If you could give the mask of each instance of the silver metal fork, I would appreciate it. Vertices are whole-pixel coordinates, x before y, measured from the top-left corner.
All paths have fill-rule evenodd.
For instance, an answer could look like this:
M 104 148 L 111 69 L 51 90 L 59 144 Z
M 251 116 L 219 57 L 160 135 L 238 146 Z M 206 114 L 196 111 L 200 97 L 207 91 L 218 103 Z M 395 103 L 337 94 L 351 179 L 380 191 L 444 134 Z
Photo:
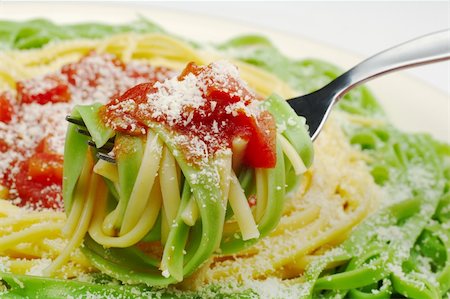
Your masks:
M 363 61 L 331 82 L 320 89 L 309 94 L 290 99 L 288 102 L 298 115 L 304 116 L 309 127 L 310 136 L 314 141 L 319 134 L 331 110 L 332 106 L 350 90 L 364 82 L 376 77 L 393 71 L 416 66 L 450 59 L 450 29 L 445 30 L 433 33 L 414 39 L 393 47 L 377 54 Z

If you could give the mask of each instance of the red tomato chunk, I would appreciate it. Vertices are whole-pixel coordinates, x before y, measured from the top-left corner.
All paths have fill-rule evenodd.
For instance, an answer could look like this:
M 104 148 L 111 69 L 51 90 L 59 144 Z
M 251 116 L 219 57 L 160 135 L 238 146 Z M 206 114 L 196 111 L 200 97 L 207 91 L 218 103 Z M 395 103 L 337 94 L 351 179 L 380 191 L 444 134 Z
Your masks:
M 5 92 L 0 94 L 0 122 L 8 123 L 11 121 L 13 114 L 12 98 L 10 94 Z
M 8 145 L 4 140 L 0 139 L 0 153 L 5 153 L 8 149 Z
M 28 159 L 28 175 L 33 181 L 51 184 L 55 184 L 62 185 L 63 162 L 63 158 L 61 155 L 48 153 L 37 153 Z
M 37 209 L 43 208 L 62 209 L 63 205 L 61 198 L 62 161 L 62 157 L 50 156 L 41 153 L 33 156 L 28 160 L 21 162 L 19 166 L 20 172 L 15 176 L 15 181 L 17 192 L 20 198 L 19 206 L 28 206 Z
M 59 154 L 51 152 L 47 137 L 42 140 L 37 146 L 33 155 L 24 161 L 19 162 L 18 167 L 18 172 L 13 175 L 11 172 L 6 173 L 2 183 L 9 188 L 14 185 L 19 197 L 18 206 L 27 206 L 36 209 L 46 208 L 57 209 L 62 209 L 63 206 L 61 194 L 61 190 L 63 173 L 63 156 Z
M 135 86 L 107 104 L 102 116 L 106 124 L 119 131 L 134 135 L 145 134 L 145 127 L 149 120 L 166 124 L 170 129 L 174 130 L 187 137 L 188 143 L 179 145 L 183 150 L 187 159 L 195 163 L 205 151 L 201 151 L 198 155 L 191 155 L 192 139 L 203 143 L 207 148 L 206 152 L 211 155 L 218 150 L 230 147 L 234 138 L 239 137 L 249 140 L 243 162 L 252 167 L 271 168 L 276 165 L 276 149 L 275 145 L 276 131 L 276 126 L 273 116 L 267 111 L 256 112 L 249 107 L 259 101 L 253 93 L 229 69 L 229 73 L 221 73 L 217 71 L 228 66 L 218 65 L 198 66 L 191 62 L 178 78 L 179 82 L 195 77 L 197 81 L 196 85 L 189 92 L 196 93 L 195 88 L 199 89 L 204 102 L 198 104 L 198 97 L 195 104 L 190 105 L 189 100 L 180 99 L 189 103 L 182 105 L 180 110 L 175 113 L 169 108 L 165 110 L 157 110 L 161 107 L 171 106 L 166 103 L 171 100 L 171 92 L 178 94 L 179 90 L 166 91 L 179 83 L 171 81 L 167 86 L 146 83 Z M 186 88 L 185 84 L 181 85 L 181 89 Z M 195 107 L 191 105 L 200 105 Z
M 48 103 L 69 102 L 71 98 L 68 85 L 64 77 L 59 76 L 55 74 L 51 74 L 40 78 L 35 78 L 23 81 L 17 82 L 17 91 L 18 101 L 25 104 L 32 103 L 37 103 L 42 105 Z

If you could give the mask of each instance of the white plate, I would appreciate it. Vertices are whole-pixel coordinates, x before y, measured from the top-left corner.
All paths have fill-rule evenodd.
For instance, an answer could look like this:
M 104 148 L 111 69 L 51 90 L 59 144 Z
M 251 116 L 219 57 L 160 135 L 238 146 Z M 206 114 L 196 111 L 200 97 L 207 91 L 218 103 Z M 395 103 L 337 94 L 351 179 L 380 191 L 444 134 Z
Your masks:
M 252 27 L 228 21 L 210 17 L 156 9 L 146 9 L 130 8 L 126 6 L 55 4 L 12 4 L 0 3 L 0 19 L 6 19 L 23 20 L 36 17 L 47 18 L 56 22 L 67 23 L 90 21 L 95 21 L 112 23 L 127 22 L 135 19 L 139 14 L 149 18 L 169 31 L 194 40 L 205 42 L 220 42 L 240 34 L 251 33 L 261 34 L 269 38 L 287 55 L 296 58 L 312 57 L 329 61 L 345 69 L 349 68 L 359 62 L 361 58 L 343 51 L 303 38 L 294 37 L 280 32 Z M 450 101 L 447 95 L 423 82 L 405 75 L 396 73 L 388 75 L 368 84 L 374 92 L 388 114 L 392 122 L 401 129 L 412 132 L 426 132 L 443 141 L 450 142 Z

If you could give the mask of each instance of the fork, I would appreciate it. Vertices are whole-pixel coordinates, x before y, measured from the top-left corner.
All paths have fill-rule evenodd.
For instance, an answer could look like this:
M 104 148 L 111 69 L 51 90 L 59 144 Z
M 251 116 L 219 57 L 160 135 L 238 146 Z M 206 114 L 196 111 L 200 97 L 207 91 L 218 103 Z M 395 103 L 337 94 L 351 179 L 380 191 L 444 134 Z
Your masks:
M 289 104 L 297 114 L 306 118 L 306 122 L 309 127 L 310 136 L 312 140 L 315 140 L 322 128 L 334 104 L 349 91 L 360 84 L 375 77 L 397 70 L 401 69 L 450 59 L 450 31 L 448 29 L 420 37 L 401 44 L 379 53 L 365 60 L 315 92 L 287 100 Z M 98 149 L 97 157 L 111 163 L 115 163 L 115 159 L 107 154 L 111 151 L 114 141 L 110 140 L 106 145 Z M 81 134 L 90 136 L 89 132 L 85 129 L 85 125 L 81 120 L 67 116 L 66 120 L 79 126 L 78 131 Z M 95 147 L 95 143 L 91 140 L 87 141 L 90 146 Z
M 323 87 L 311 93 L 287 100 L 289 104 L 298 115 L 305 117 L 308 126 L 311 139 L 315 140 L 319 134 L 326 120 L 330 113 L 332 106 L 350 90 L 364 82 L 381 75 L 402 69 L 445 60 L 450 59 L 450 29 L 440 31 L 422 36 L 398 45 L 381 52 L 361 62 Z

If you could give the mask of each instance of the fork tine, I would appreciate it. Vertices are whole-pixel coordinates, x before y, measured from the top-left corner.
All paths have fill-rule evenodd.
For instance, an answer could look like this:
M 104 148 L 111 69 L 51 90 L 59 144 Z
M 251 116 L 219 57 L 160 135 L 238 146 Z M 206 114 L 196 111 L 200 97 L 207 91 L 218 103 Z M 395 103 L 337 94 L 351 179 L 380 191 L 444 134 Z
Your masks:
M 83 120 L 71 117 L 72 116 L 66 116 L 65 120 L 66 119 L 69 122 L 83 127 L 86 128 L 86 126 Z M 91 135 L 89 131 L 82 128 L 77 128 L 77 132 L 81 134 L 86 136 L 91 137 Z M 109 139 L 108 138 L 107 144 L 111 144 L 113 146 L 115 140 L 115 136 L 114 136 Z
M 316 134 L 321 126 L 322 121 L 323 122 L 326 111 L 330 104 L 324 101 L 323 98 L 328 99 L 327 97 L 321 97 L 320 90 L 309 94 L 288 100 L 287 102 L 296 113 L 300 116 L 305 118 L 309 133 L 311 138 L 314 140 Z
M 90 135 L 89 131 L 83 129 L 77 128 L 77 132 L 81 134 L 86 136 L 91 137 L 91 133 Z
M 65 117 L 66 121 L 67 121 L 74 124 L 85 127 L 85 122 L 84 124 L 83 120 L 76 118 L 72 117 L 69 115 Z
M 88 140 L 87 142 L 89 146 L 97 148 L 95 142 L 92 140 Z
M 116 163 L 116 160 L 112 157 L 107 154 L 100 152 L 99 152 L 96 154 L 97 158 L 98 158 L 107 162 L 112 163 Z
M 99 148 L 98 148 L 93 140 L 88 140 L 88 142 L 87 142 L 89 146 L 93 147 L 99 151 L 101 151 L 107 153 L 108 153 L 113 149 L 114 145 L 110 143 L 107 143 L 103 146 Z
M 114 147 L 114 143 L 115 137 L 112 137 L 107 141 L 105 145 L 99 148 L 98 148 L 93 140 L 89 139 L 87 143 L 88 143 L 89 146 L 94 147 L 98 150 L 97 155 L 96 153 L 97 158 L 98 158 L 111 163 L 116 163 L 116 160 L 108 154 L 113 148 Z M 73 124 L 83 127 L 84 128 L 77 128 L 77 132 L 81 134 L 86 136 L 91 137 L 91 135 L 89 131 L 85 129 L 86 127 L 85 123 L 80 119 L 69 116 L 66 116 L 65 120 Z

